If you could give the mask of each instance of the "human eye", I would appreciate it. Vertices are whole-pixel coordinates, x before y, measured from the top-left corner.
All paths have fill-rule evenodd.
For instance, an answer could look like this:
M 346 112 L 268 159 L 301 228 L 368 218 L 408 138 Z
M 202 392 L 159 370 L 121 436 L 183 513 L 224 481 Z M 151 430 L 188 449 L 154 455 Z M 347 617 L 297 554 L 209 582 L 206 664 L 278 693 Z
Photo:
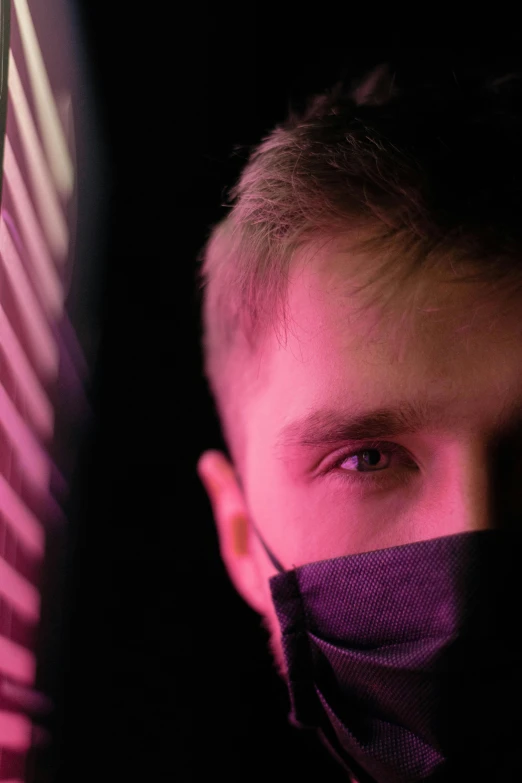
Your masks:
M 383 488 L 396 486 L 406 481 L 415 465 L 405 448 L 396 443 L 390 442 L 370 441 L 359 445 L 357 449 L 346 450 L 334 456 L 333 460 L 325 470 L 339 477 L 343 480 L 362 486 L 366 485 L 370 488 Z

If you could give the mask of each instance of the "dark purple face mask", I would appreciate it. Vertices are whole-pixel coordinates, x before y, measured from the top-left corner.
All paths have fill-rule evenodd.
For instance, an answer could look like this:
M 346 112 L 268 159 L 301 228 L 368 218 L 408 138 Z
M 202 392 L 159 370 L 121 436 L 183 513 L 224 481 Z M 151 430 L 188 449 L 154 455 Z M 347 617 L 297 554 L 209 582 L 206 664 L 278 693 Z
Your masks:
M 290 721 L 298 727 L 316 729 L 325 745 L 351 776 L 361 783 L 412 783 L 416 781 L 501 782 L 522 781 L 522 648 L 519 640 L 522 623 L 520 533 L 488 530 L 458 534 L 396 547 L 312 563 L 285 571 L 263 541 L 263 545 L 280 574 L 270 578 L 270 589 L 281 628 L 291 705 Z

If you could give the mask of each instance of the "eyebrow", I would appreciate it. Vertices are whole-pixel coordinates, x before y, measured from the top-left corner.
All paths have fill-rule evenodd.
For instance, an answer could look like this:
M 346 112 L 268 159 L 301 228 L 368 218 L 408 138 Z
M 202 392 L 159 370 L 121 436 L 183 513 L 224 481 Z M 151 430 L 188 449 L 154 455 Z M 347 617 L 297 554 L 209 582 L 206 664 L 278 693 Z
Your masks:
M 276 454 L 283 454 L 286 450 L 298 447 L 312 447 L 343 442 L 390 437 L 437 429 L 455 430 L 462 426 L 463 420 L 462 414 L 451 413 L 449 402 L 417 401 L 408 400 L 387 406 L 354 413 L 353 409 L 347 412 L 325 408 L 316 410 L 284 426 L 277 436 L 275 448 Z M 522 411 L 520 404 L 515 410 L 519 415 Z M 505 410 L 501 416 L 501 424 L 505 419 Z

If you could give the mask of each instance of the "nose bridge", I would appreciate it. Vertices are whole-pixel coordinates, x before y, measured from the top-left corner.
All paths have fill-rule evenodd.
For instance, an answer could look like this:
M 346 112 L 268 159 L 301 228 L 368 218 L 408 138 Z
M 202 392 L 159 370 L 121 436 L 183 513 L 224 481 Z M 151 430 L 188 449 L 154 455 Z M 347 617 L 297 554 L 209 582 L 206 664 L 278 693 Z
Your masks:
M 484 440 L 477 437 L 468 437 L 449 447 L 442 471 L 439 499 L 442 495 L 444 508 L 443 516 L 448 529 L 441 534 L 450 534 L 490 529 L 496 527 L 496 500 L 497 496 L 495 464 Z
M 447 527 L 446 534 L 489 529 L 503 529 L 508 528 L 522 532 L 522 439 L 518 433 L 509 438 L 493 439 L 477 435 L 464 436 L 450 446 L 443 459 L 437 492 L 436 505 L 443 511 L 439 523 Z

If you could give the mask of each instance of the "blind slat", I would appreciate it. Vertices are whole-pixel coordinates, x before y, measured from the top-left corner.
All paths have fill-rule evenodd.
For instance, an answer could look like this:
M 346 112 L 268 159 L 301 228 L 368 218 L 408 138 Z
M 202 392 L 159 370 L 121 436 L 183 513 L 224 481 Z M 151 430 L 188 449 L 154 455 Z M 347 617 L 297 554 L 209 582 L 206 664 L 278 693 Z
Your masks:
M 0 473 L 0 511 L 4 516 L 7 524 L 15 531 L 20 544 L 26 548 L 33 557 L 43 557 L 45 544 L 45 538 L 42 524 L 25 505 L 4 477 Z
M 32 183 L 37 211 L 40 217 L 43 229 L 55 260 L 59 262 L 66 260 L 69 240 L 69 234 L 67 226 L 51 176 L 44 152 L 41 145 L 28 102 L 23 87 L 12 51 L 10 49 L 9 58 L 9 66 L 8 89 L 12 101 L 22 146 L 27 162 L 28 175 Z
M 4 560 L 0 556 L 0 593 L 9 604 L 21 615 L 30 622 L 37 622 L 40 615 L 40 596 L 38 590 L 32 585 L 24 579 Z
M 26 751 L 30 746 L 32 725 L 30 720 L 23 716 L 4 711 L 0 711 L 0 734 L 2 747 L 17 751 Z
M 49 486 L 51 472 L 50 459 L 22 418 L 14 406 L 2 385 L 0 383 L 0 429 L 4 431 L 15 451 L 26 476 L 37 488 L 47 490 Z
M 63 310 L 63 288 L 43 234 L 8 135 L 5 139 L 4 154 L 4 175 L 14 207 L 17 226 L 27 249 L 30 262 L 35 274 L 35 282 L 48 315 L 53 318 L 59 318 Z
M 27 685 L 31 685 L 35 682 L 36 668 L 36 662 L 34 654 L 30 651 L 2 635 L 0 635 L 0 672 L 18 681 Z
M 0 214 L 0 252 L 4 268 L 9 278 L 17 304 L 33 350 L 32 360 L 49 379 L 56 375 L 58 364 L 58 350 L 48 323 L 29 283 L 20 258 L 2 214 Z
M 0 304 L 0 345 L 24 402 L 26 411 L 31 423 L 41 437 L 45 439 L 52 435 L 54 420 L 54 412 L 50 402 L 21 346 L 19 341 L 7 318 L 2 306 Z
M 71 195 L 74 182 L 74 170 L 71 158 L 44 62 L 42 54 L 29 8 L 26 0 L 14 0 L 14 5 L 20 29 L 23 52 L 29 75 L 32 93 L 43 143 L 56 188 L 63 198 L 67 198 Z

